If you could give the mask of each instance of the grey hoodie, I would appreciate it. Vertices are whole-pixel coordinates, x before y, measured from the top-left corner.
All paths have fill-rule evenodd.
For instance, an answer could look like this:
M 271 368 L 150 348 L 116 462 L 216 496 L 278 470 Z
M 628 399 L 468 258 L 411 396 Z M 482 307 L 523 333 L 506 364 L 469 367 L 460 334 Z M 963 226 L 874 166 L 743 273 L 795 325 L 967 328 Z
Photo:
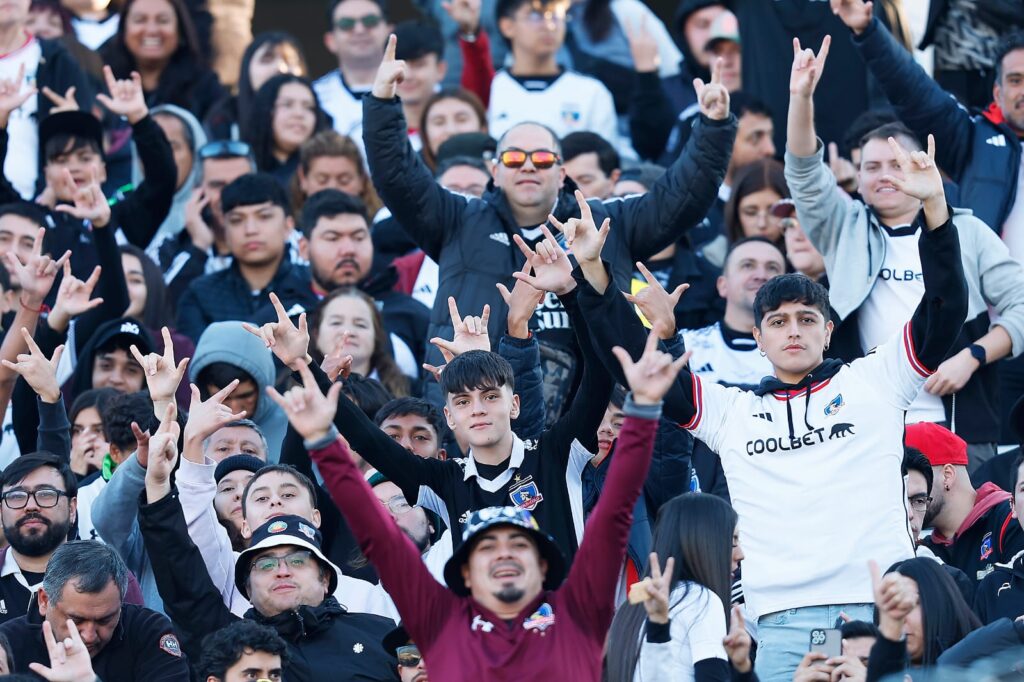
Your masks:
M 169 213 L 156 232 L 146 249 L 157 262 L 155 250 L 164 239 L 170 236 L 175 236 L 185 227 L 185 207 L 199 181 L 200 173 L 200 164 L 197 151 L 207 142 L 207 136 L 200 122 L 190 112 L 177 106 L 168 104 L 154 107 L 149 111 L 151 115 L 163 114 L 176 116 L 191 133 L 193 163 L 189 174 L 182 186 L 176 190 Z M 144 172 L 134 145 L 132 149 L 132 183 L 136 186 L 143 180 Z
M 262 430 L 268 445 L 268 462 L 277 463 L 280 459 L 280 450 L 288 424 L 286 415 L 266 394 L 266 387 L 274 385 L 275 367 L 272 353 L 261 340 L 244 329 L 241 321 L 225 321 L 210 324 L 201 335 L 193 358 L 189 365 L 189 380 L 194 383 L 201 370 L 215 362 L 224 362 L 240 368 L 252 376 L 256 382 L 259 395 L 255 414 L 250 417 Z

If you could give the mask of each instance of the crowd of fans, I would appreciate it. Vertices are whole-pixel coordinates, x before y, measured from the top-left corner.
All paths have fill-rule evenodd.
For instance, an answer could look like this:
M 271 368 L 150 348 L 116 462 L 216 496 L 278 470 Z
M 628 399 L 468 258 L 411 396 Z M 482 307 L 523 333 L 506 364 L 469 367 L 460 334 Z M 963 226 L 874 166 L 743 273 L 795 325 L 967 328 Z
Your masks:
M 639 0 L 423 0 L 420 19 L 393 23 L 386 0 L 329 0 L 323 41 L 338 67 L 312 81 L 301 40 L 282 31 L 251 35 L 252 0 L 0 0 L 0 518 L 0 679 L 70 681 L 402 680 L 823 681 L 1020 679 L 1024 652 L 1024 184 L 1024 1 L 932 0 L 918 47 L 903 0 L 680 0 L 669 26 Z

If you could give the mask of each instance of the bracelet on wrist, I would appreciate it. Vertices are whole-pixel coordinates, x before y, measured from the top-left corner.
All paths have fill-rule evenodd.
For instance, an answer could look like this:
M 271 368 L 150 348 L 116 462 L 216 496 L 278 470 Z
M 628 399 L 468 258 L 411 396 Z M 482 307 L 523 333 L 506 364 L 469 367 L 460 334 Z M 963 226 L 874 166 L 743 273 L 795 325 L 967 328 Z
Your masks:
M 24 301 L 24 299 L 19 297 L 19 302 L 21 306 L 25 309 L 35 313 L 42 314 L 50 311 L 50 308 L 45 303 L 41 304 L 41 307 L 37 309 L 31 306 L 27 305 Z

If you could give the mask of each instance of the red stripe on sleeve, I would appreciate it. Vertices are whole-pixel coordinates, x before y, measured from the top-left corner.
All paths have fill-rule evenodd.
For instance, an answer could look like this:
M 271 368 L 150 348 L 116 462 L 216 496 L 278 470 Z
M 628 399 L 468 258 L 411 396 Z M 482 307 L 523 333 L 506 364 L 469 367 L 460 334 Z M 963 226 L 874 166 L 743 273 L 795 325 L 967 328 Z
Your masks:
M 692 397 L 695 410 L 695 414 L 691 420 L 685 424 L 680 425 L 685 429 L 690 430 L 696 429 L 699 424 L 702 416 L 703 407 L 702 402 L 702 385 L 700 379 L 695 375 L 691 375 L 692 379 Z
M 906 351 L 911 367 L 921 376 L 927 378 L 934 372 L 924 366 L 924 365 L 919 359 L 914 348 L 911 325 L 909 322 L 904 326 L 904 331 L 903 338 Z

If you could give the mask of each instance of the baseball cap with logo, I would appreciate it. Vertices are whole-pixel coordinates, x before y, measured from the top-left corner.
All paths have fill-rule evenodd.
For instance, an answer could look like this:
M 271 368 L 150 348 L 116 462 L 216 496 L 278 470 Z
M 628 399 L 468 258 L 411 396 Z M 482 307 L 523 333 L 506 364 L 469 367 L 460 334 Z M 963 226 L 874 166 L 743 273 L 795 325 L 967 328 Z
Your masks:
M 314 555 L 329 574 L 328 594 L 332 594 L 336 591 L 342 571 L 325 557 L 321 549 L 322 539 L 321 532 L 307 520 L 297 515 L 284 515 L 273 518 L 255 530 L 252 536 L 250 546 L 237 557 L 235 567 L 235 585 L 246 599 L 250 598 L 247 589 L 248 579 L 255 557 L 269 549 L 282 546 L 292 546 L 308 550 Z
M 462 566 L 467 562 L 479 536 L 487 530 L 496 526 L 514 526 L 526 530 L 536 543 L 540 555 L 548 564 L 543 586 L 545 590 L 555 590 L 564 579 L 566 568 L 564 556 L 552 538 L 542 531 L 531 513 L 516 507 L 488 507 L 471 513 L 462 535 L 462 542 L 445 565 L 444 577 L 449 589 L 461 596 L 469 596 L 469 591 L 466 587 L 461 572 Z
M 929 422 L 922 422 L 906 426 L 905 435 L 905 444 L 915 448 L 923 453 L 932 466 L 957 465 L 967 466 L 968 462 L 966 442 L 958 436 L 947 429 L 937 424 Z
M 732 11 L 725 10 L 714 19 L 709 30 L 709 36 L 704 48 L 705 52 L 712 51 L 721 41 L 730 41 L 736 43 L 737 45 L 741 44 L 737 17 Z

